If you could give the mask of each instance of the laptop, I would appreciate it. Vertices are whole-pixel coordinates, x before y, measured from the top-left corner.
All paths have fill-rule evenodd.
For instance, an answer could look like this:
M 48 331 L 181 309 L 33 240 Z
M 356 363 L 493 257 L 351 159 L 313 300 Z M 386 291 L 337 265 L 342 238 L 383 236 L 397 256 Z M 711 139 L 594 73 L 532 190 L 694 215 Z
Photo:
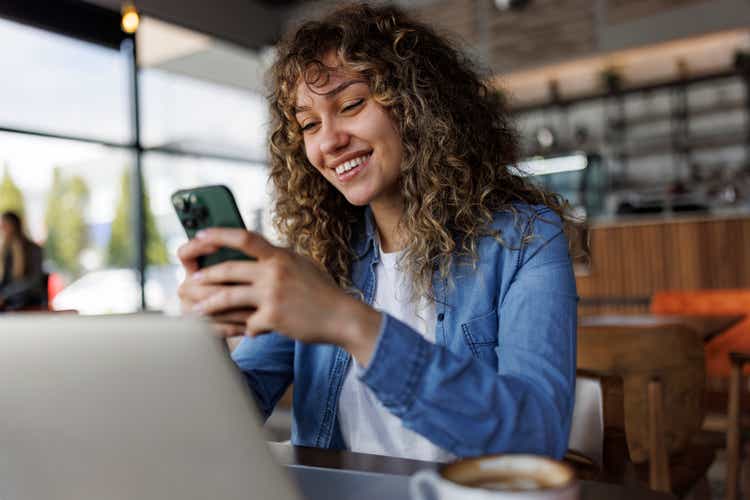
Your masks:
M 347 498 L 351 492 L 392 492 L 391 499 L 408 497 L 408 477 L 370 474 L 300 467 L 282 467 L 273 460 L 251 395 L 243 377 L 229 357 L 224 341 L 211 335 L 207 325 L 197 321 L 152 315 L 89 317 L 46 315 L 0 317 L 0 500 L 199 500 L 248 500 L 255 499 L 296 500 L 302 498 Z
M 147 314 L 91 317 L 43 314 L 0 316 L 0 500 L 152 500 L 211 500 L 260 499 L 289 500 L 408 499 L 408 476 L 318 468 L 295 465 L 281 467 L 271 456 L 253 398 L 242 375 L 230 358 L 225 342 L 211 334 L 209 327 L 200 321 Z

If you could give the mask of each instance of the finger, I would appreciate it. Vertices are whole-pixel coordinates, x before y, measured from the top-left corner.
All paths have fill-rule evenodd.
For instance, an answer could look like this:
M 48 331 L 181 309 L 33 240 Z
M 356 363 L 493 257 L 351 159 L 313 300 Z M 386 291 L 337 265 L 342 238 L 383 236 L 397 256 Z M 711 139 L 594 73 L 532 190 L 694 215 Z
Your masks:
M 192 276 L 192 281 L 205 285 L 235 283 L 252 283 L 256 281 L 258 272 L 258 263 L 254 261 L 228 261 L 210 266 L 198 272 Z
M 213 315 L 217 313 L 225 313 L 235 309 L 256 308 L 258 301 L 258 291 L 255 287 L 247 286 L 234 285 L 220 287 L 221 289 L 193 306 L 193 311 L 203 315 Z
M 252 337 L 273 332 L 273 327 L 269 324 L 264 315 L 256 312 L 256 313 L 247 318 L 245 325 L 245 335 Z
M 199 269 L 197 259 L 202 256 L 210 254 L 218 250 L 220 248 L 208 242 L 196 239 L 194 239 L 182 245 L 178 250 L 177 253 L 178 258 L 185 269 L 191 274 Z
M 192 303 L 199 302 L 220 291 L 223 287 L 216 285 L 202 285 L 197 283 L 190 279 L 185 279 L 180 285 L 178 289 L 178 294 L 181 300 L 185 300 Z
M 262 259 L 268 258 L 280 249 L 270 243 L 258 233 L 248 231 L 241 229 L 219 228 L 209 228 L 196 233 L 196 238 L 220 247 L 228 247 L 243 251 L 247 255 Z
M 215 314 L 210 316 L 211 320 L 216 323 L 223 323 L 235 325 L 240 325 L 244 331 L 244 326 L 248 318 L 255 310 L 253 309 L 241 309 L 238 310 Z
M 213 324 L 214 328 L 214 332 L 220 337 L 226 338 L 231 337 L 241 336 L 245 335 L 246 328 L 244 324 L 236 325 L 238 324 L 218 323 Z

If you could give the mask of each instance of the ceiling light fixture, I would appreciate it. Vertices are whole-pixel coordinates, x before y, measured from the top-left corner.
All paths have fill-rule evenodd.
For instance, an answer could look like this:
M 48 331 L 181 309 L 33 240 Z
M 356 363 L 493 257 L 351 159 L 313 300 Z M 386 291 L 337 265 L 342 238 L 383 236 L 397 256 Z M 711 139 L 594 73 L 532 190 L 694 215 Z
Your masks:
M 140 21 L 140 16 L 133 3 L 127 2 L 122 5 L 121 12 L 122 16 L 121 23 L 121 27 L 124 32 L 130 34 L 135 33 L 138 28 Z
M 524 8 L 531 0 L 494 0 L 495 7 L 499 10 L 505 11 L 510 10 L 520 10 Z
M 523 177 L 528 176 L 545 175 L 549 174 L 582 170 L 587 167 L 588 161 L 586 154 L 582 152 L 575 152 L 570 155 L 544 158 L 545 157 L 535 157 L 527 159 L 518 163 L 517 167 L 511 167 L 515 174 Z

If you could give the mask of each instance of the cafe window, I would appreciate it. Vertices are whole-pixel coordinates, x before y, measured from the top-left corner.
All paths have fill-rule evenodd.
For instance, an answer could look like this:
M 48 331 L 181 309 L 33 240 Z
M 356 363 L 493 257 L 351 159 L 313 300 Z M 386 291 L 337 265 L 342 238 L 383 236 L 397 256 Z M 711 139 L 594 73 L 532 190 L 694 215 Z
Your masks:
M 174 252 L 186 239 L 169 202 L 172 191 L 204 184 L 225 184 L 233 190 L 247 225 L 270 236 L 265 144 L 267 115 L 261 84 L 265 57 L 192 31 L 145 17 L 135 38 L 120 32 L 119 13 L 86 4 L 68 5 L 64 17 L 55 6 L 41 10 L 0 6 L 0 42 L 16 49 L 5 55 L 14 70 L 0 81 L 0 209 L 20 211 L 30 236 L 46 249 L 45 271 L 50 274 L 51 306 L 57 309 L 72 309 L 84 314 L 125 313 L 145 308 L 177 313 L 176 289 L 182 274 Z M 78 15 L 87 22 L 69 22 Z
M 0 126 L 8 128 L 51 133 L 125 144 L 132 141 L 131 125 L 128 110 L 128 71 L 127 60 L 119 51 L 0 18 L 0 46 L 6 48 L 3 52 L 4 75 L 0 80 Z
M 7 70 L 0 85 L 0 211 L 12 210 L 21 214 L 27 234 L 45 249 L 44 271 L 49 277 L 50 306 L 56 309 L 75 310 L 83 314 L 132 312 L 140 309 L 140 293 L 132 260 L 117 258 L 117 240 L 114 228 L 121 226 L 127 235 L 128 245 L 135 245 L 131 223 L 117 214 L 129 203 L 130 190 L 123 195 L 120 179 L 133 176 L 136 160 L 133 128 L 129 113 L 129 56 L 112 42 L 119 34 L 102 43 L 92 43 L 89 31 L 72 37 L 68 26 L 60 26 L 60 33 L 31 26 L 50 25 L 55 8 L 43 12 L 30 9 L 13 12 L 12 5 L 0 8 L 0 15 L 37 13 L 48 17 L 23 21 L 0 18 L 0 44 L 14 48 L 3 53 Z M 85 11 L 97 20 L 115 21 L 117 17 L 86 7 Z
M 137 34 L 141 127 L 142 157 L 147 240 L 145 294 L 146 308 L 175 313 L 180 311 L 175 289 L 184 276 L 175 252 L 187 239 L 171 204 L 171 194 L 178 190 L 204 185 L 225 184 L 233 193 L 246 226 L 273 238 L 270 222 L 266 143 L 268 115 L 263 89 L 264 56 L 229 44 L 209 36 L 145 16 Z
M 241 215 L 247 227 L 260 232 L 273 239 L 269 213 L 270 197 L 266 165 L 205 158 L 192 157 L 161 153 L 149 153 L 144 156 L 144 182 L 148 205 L 147 215 L 153 222 L 159 243 L 152 237 L 149 245 L 162 245 L 166 252 L 164 260 L 150 259 L 147 268 L 146 299 L 148 308 L 162 310 L 169 313 L 179 312 L 176 289 L 184 275 L 176 256 L 177 248 L 188 240 L 171 205 L 171 194 L 180 189 L 198 186 L 222 184 L 230 188 L 234 195 Z
M 56 309 L 75 310 L 82 314 L 96 314 L 132 312 L 139 309 L 139 294 L 131 260 L 120 258 L 116 228 L 120 224 L 128 235 L 132 234 L 128 221 L 122 217 L 122 207 L 129 207 L 128 192 L 121 189 L 121 179 L 131 176 L 134 159 L 132 151 L 95 144 L 5 132 L 0 134 L 0 147 L 4 162 L 0 177 L 0 211 L 13 210 L 22 215 L 27 233 L 35 241 L 45 248 L 45 270 L 50 276 L 51 304 Z M 125 241 L 132 246 L 132 240 L 129 236 Z

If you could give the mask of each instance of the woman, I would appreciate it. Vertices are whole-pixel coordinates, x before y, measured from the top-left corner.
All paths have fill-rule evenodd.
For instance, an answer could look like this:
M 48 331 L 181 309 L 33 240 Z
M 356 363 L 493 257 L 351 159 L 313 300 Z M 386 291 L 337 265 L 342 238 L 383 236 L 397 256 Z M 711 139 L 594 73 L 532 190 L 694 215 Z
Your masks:
M 44 287 L 42 268 L 43 253 L 41 248 L 32 241 L 23 233 L 21 219 L 16 213 L 8 211 L 3 213 L 0 217 L 0 311 L 16 310 L 28 307 L 37 307 L 44 304 L 46 294 Z
M 247 335 L 233 354 L 266 417 L 292 381 L 294 386 L 292 442 L 299 445 L 334 448 L 436 461 L 499 452 L 529 452 L 561 457 L 567 449 L 575 378 L 576 291 L 558 199 L 541 191 L 506 167 L 518 160 L 515 136 L 496 93 L 480 81 L 470 63 L 444 39 L 394 8 L 361 5 L 342 8 L 318 22 L 307 22 L 282 44 L 273 71 L 271 155 L 271 178 L 276 191 L 275 224 L 290 248 L 275 247 L 254 232 L 211 228 L 178 251 L 188 275 L 179 292 L 185 309 L 210 316 L 224 336 Z M 229 262 L 198 271 L 196 258 L 223 245 L 257 257 L 257 262 Z

